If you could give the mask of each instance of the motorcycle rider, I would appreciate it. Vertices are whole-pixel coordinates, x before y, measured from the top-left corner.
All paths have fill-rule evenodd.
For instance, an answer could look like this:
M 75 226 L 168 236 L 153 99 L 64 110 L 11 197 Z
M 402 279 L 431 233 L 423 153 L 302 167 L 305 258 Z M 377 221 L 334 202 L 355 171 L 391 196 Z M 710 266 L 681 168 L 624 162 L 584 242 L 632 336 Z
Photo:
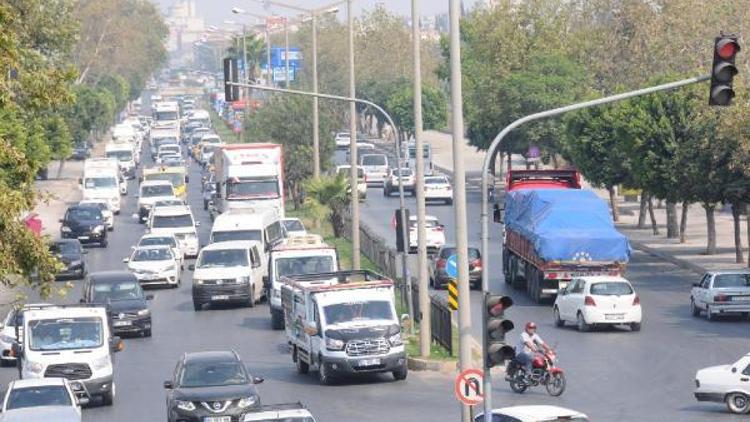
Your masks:
M 531 368 L 531 362 L 537 352 L 544 351 L 549 351 L 550 349 L 547 345 L 537 333 L 537 325 L 533 322 L 527 322 L 525 329 L 520 336 L 520 342 L 516 351 L 516 360 L 518 364 L 523 366 L 528 372 Z

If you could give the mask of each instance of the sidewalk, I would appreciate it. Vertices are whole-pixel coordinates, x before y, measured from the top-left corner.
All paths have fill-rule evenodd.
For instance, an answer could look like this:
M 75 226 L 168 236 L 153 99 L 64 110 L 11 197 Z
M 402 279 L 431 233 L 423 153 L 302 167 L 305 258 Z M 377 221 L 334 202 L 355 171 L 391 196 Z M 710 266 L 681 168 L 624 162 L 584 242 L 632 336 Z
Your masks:
M 83 161 L 66 161 L 62 172 L 59 179 L 57 175 L 59 165 L 59 161 L 54 161 L 49 164 L 49 172 L 50 178 L 47 180 L 40 180 L 36 182 L 36 187 L 40 194 L 49 199 L 46 202 L 40 201 L 33 212 L 37 213 L 42 221 L 42 231 L 44 235 L 49 235 L 53 238 L 58 238 L 59 234 L 59 224 L 58 220 L 62 218 L 68 206 L 73 204 L 81 200 L 81 192 L 78 188 L 78 179 L 82 176 L 83 168 Z
M 655 215 L 660 234 L 653 235 L 649 218 L 644 229 L 637 229 L 639 202 L 626 202 L 619 197 L 620 213 L 620 222 L 616 223 L 617 229 L 629 238 L 632 247 L 694 272 L 701 274 L 709 270 L 747 268 L 748 253 L 747 224 L 747 216 L 741 217 L 743 248 L 745 263 L 739 264 L 735 263 L 733 221 L 731 212 L 717 210 L 715 214 L 717 241 L 717 253 L 713 255 L 704 255 L 707 239 L 705 210 L 698 204 L 691 205 L 688 217 L 686 243 L 681 244 L 678 239 L 666 239 L 666 209 L 654 208 Z M 443 172 L 451 176 L 453 167 L 452 136 L 443 132 L 426 131 L 423 138 L 432 145 L 434 166 Z M 479 184 L 482 164 L 484 159 L 484 151 L 478 151 L 466 141 L 463 147 L 466 176 L 467 183 Z M 514 168 L 525 168 L 523 156 L 514 156 L 512 160 Z M 608 203 L 609 199 L 606 191 L 601 189 L 592 189 Z M 677 206 L 677 211 L 679 219 L 681 207 Z

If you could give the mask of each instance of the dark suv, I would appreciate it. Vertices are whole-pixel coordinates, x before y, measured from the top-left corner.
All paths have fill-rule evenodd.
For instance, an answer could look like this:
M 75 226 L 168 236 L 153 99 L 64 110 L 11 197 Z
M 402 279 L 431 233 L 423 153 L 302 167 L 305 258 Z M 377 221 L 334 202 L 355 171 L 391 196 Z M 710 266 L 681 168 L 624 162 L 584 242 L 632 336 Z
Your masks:
M 450 278 L 446 269 L 448 259 L 457 253 L 455 245 L 445 245 L 437 250 L 437 253 L 428 260 L 430 283 L 433 288 L 438 289 L 446 288 Z M 481 255 L 479 249 L 470 246 L 468 250 L 469 270 L 470 288 L 477 289 L 481 289 L 482 275 L 482 264 Z
M 101 211 L 98 207 L 91 205 L 75 205 L 68 208 L 63 219 L 59 220 L 61 224 L 61 237 L 64 239 L 78 239 L 82 244 L 91 243 L 97 243 L 102 247 L 106 247 L 108 243 L 104 218 Z
M 61 239 L 55 241 L 50 244 L 50 251 L 54 256 L 55 254 L 65 267 L 56 276 L 57 280 L 69 278 L 76 279 L 82 279 L 86 274 L 86 267 L 83 255 L 89 253 L 82 248 L 81 243 L 76 239 Z
M 173 379 L 163 383 L 167 393 L 167 410 L 169 422 L 201 422 L 208 420 L 242 421 L 247 413 L 256 410 L 260 405 L 260 399 L 255 384 L 261 383 L 264 379 L 251 376 L 237 353 L 233 351 L 211 351 L 203 352 L 185 353 L 177 363 Z
M 125 271 L 102 271 L 89 274 L 84 284 L 81 303 L 94 304 L 102 304 L 107 307 L 113 332 L 117 335 L 126 334 L 140 334 L 146 337 L 150 337 L 152 333 L 152 320 L 147 301 L 152 299 L 154 295 L 145 295 L 137 278 L 132 273 Z

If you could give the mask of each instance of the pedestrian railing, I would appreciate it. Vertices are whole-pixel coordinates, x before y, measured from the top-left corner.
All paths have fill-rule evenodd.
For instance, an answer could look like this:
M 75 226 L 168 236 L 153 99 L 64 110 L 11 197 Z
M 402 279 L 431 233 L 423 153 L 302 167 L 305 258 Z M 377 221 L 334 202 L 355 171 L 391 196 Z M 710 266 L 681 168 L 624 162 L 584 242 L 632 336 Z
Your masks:
M 452 317 L 452 313 L 448 305 L 447 300 L 437 295 L 431 295 L 430 305 L 431 319 L 431 333 L 433 341 L 447 350 L 449 355 L 453 355 Z

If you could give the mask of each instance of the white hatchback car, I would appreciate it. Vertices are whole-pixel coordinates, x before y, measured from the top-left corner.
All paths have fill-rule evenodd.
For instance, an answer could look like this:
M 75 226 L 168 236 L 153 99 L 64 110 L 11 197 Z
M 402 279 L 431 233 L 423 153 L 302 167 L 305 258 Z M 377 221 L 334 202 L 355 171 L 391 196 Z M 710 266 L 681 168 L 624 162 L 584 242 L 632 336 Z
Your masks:
M 441 246 L 445 245 L 446 241 L 444 227 L 435 216 L 425 216 L 426 236 L 427 249 L 428 253 L 435 253 Z M 418 246 L 417 219 L 417 216 L 410 216 L 409 221 L 409 243 L 410 251 L 415 252 Z
M 542 405 L 528 405 L 526 406 L 517 406 L 501 408 L 492 410 L 492 420 L 488 422 L 548 422 L 555 421 L 578 422 L 589 422 L 588 416 L 580 412 L 556 406 Z M 484 415 L 480 414 L 474 418 L 474 422 L 484 422 Z
M 293 236 L 303 236 L 307 234 L 307 231 L 302 221 L 298 218 L 283 218 L 281 222 L 285 230 L 287 238 Z
M 179 243 L 175 236 L 171 234 L 144 234 L 133 249 L 137 247 L 165 245 L 171 247 L 182 271 L 183 269 L 183 257 Z
M 81 421 L 81 405 L 88 404 L 88 398 L 77 398 L 72 389 L 67 379 L 54 377 L 47 378 L 25 379 L 11 381 L 3 399 L 2 410 L 0 421 L 23 421 L 46 420 L 60 422 L 66 422 Z
M 610 326 L 619 325 L 629 325 L 632 331 L 640 331 L 642 319 L 642 314 L 640 300 L 630 282 L 624 278 L 615 276 L 593 276 L 587 277 L 574 278 L 569 285 L 558 293 L 553 307 L 555 326 L 562 327 L 567 322 L 574 322 L 579 331 L 588 331 L 595 326 L 606 325 Z
M 730 413 L 743 414 L 750 413 L 750 359 L 750 352 L 731 365 L 724 365 L 709 367 L 697 371 L 695 378 L 696 389 L 694 395 L 698 401 L 725 402 Z
M 178 287 L 181 281 L 180 262 L 177 260 L 172 248 L 166 245 L 160 245 L 156 246 L 144 246 L 135 248 L 131 253 L 130 257 L 124 258 L 123 262 L 127 263 L 129 269 L 136 277 L 142 286 L 149 285 L 167 285 L 174 288 Z
M 447 205 L 451 205 L 453 202 L 453 193 L 451 184 L 446 176 L 431 176 L 425 178 L 424 184 L 425 186 L 424 197 L 425 195 L 425 201 L 444 201 Z

